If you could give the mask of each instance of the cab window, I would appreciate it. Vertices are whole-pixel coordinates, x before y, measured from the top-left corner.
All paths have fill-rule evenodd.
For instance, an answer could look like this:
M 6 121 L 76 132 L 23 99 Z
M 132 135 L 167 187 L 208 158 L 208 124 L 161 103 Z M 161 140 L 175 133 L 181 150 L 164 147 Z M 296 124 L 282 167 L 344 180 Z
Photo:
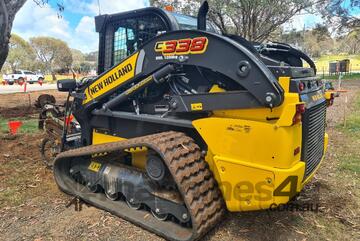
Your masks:
M 129 19 L 125 19 L 118 21 L 114 22 L 113 49 L 112 64 L 114 65 L 120 62 L 127 57 L 132 54 L 136 51 L 147 41 L 157 36 L 162 31 L 166 30 L 166 26 L 162 19 L 156 15 L 150 14 L 142 16 Z
M 170 12 L 176 19 L 177 22 L 181 30 L 197 30 L 197 19 L 194 17 L 186 15 Z M 208 20 L 207 22 L 207 31 L 215 33 L 218 33 L 213 26 Z

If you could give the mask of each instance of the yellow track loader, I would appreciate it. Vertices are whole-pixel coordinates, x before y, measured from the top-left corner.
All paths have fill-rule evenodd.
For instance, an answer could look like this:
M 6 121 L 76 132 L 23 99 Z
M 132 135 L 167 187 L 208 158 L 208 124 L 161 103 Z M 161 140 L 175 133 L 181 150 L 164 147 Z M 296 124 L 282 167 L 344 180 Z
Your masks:
M 78 83 L 74 80 L 62 80 L 57 83 L 59 91 L 66 91 L 72 100 L 65 110 L 68 115 L 72 114 L 81 127 L 78 133 L 67 135 L 69 127 L 65 121 L 61 145 L 62 152 L 56 157 L 54 164 L 54 175 L 59 188 L 65 192 L 97 207 L 108 211 L 170 240 L 197 240 L 222 220 L 227 210 L 232 212 L 267 209 L 274 205 L 286 203 L 299 192 L 313 176 L 323 159 L 328 141 L 325 131 L 326 108 L 332 101 L 332 96 L 324 92 L 322 81 L 316 77 L 316 66 L 306 54 L 283 43 L 258 44 L 250 42 L 239 36 L 222 34 L 206 17 L 209 8 L 206 0 L 200 7 L 197 18 L 179 14 L 152 7 L 133 11 L 96 17 L 96 29 L 99 34 L 99 47 L 98 76 Z

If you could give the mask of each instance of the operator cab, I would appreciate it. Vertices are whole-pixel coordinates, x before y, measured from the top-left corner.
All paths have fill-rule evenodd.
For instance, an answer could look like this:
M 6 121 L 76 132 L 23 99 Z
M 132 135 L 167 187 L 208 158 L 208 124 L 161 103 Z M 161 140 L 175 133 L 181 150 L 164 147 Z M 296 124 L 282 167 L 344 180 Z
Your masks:
M 144 43 L 162 33 L 171 31 L 182 30 L 194 30 L 198 29 L 197 24 L 197 18 L 172 12 L 157 8 L 151 7 L 142 9 L 109 15 L 108 14 L 95 16 L 96 30 L 99 34 L 99 55 L 98 72 L 99 74 L 109 69 L 120 62 L 140 48 Z M 220 30 L 217 29 L 215 25 L 208 21 L 206 23 L 206 31 L 221 34 Z
M 215 24 L 206 20 L 206 16 L 208 9 L 207 4 L 203 4 L 199 11 L 198 16 L 194 17 L 164 10 L 159 8 L 151 7 L 121 13 L 100 15 L 95 17 L 96 30 L 99 34 L 98 74 L 105 72 L 131 55 L 143 46 L 147 42 L 153 38 L 163 33 L 167 32 L 183 30 L 201 30 L 225 36 L 245 47 L 251 52 L 271 70 L 276 77 L 281 73 L 288 72 L 289 76 L 293 77 L 292 71 L 297 71 L 296 77 L 309 77 L 316 74 L 316 68 L 314 62 L 304 53 L 288 45 L 281 43 L 271 43 L 262 44 L 251 42 L 240 36 L 228 34 L 222 34 Z M 303 63 L 307 63 L 311 68 L 303 68 Z M 286 68 L 280 71 L 279 68 Z

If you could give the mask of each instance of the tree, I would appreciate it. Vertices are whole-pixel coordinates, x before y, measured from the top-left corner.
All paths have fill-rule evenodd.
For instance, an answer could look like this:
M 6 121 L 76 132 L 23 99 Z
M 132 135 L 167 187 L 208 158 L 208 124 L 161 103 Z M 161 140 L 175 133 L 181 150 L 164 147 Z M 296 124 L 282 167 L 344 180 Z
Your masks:
M 202 1 L 196 0 L 185 1 L 177 0 L 150 0 L 150 5 L 153 6 L 160 8 L 164 8 L 168 6 L 170 6 L 175 10 L 173 11 L 178 12 L 189 15 L 195 15 L 197 12 L 197 10 L 200 6 L 200 2 Z
M 9 52 L 9 44 L 13 22 L 16 15 L 18 11 L 19 11 L 26 1 L 27 0 L 0 0 L 0 57 L 0 70 L 1 70 L 5 62 Z M 40 7 L 47 4 L 49 0 L 33 0 Z M 57 3 L 58 11 L 58 16 L 62 16 L 59 14 L 64 11 L 64 7 L 61 3 Z
M 80 73 L 81 71 L 81 65 L 85 60 L 85 55 L 79 50 L 75 49 L 71 49 L 72 57 L 73 61 L 72 66 L 72 70 Z
M 0 69 L 1 69 L 7 57 L 9 50 L 9 44 L 13 22 L 16 14 L 24 4 L 27 0 L 19 0 L 15 1 L 11 0 L 0 0 L 0 55 Z
M 290 31 L 285 32 L 285 33 L 281 31 L 278 35 L 279 36 L 274 36 L 274 38 L 271 38 L 275 41 L 283 42 L 294 46 L 302 46 L 304 41 L 304 31 L 299 31 L 295 29 L 291 29 Z
M 98 51 L 93 51 L 95 52 L 90 52 L 85 54 L 85 60 L 88 61 L 93 62 L 97 62 L 98 60 Z
M 278 29 L 278 27 L 291 19 L 295 15 L 304 10 L 312 8 L 313 5 L 318 3 L 323 0 L 240 0 L 209 0 L 210 8 L 209 15 L 209 19 L 216 24 L 219 29 L 225 34 L 232 33 L 239 35 L 249 40 L 261 42 L 268 38 L 271 33 Z M 186 5 L 183 1 L 178 1 L 152 0 L 151 5 L 161 7 L 170 3 L 176 9 L 174 10 L 193 15 L 196 14 L 198 7 L 194 7 L 200 5 L 200 0 L 186 1 Z M 190 6 L 190 11 L 188 6 L 186 9 L 183 5 Z
M 26 69 L 32 69 L 33 67 L 33 63 L 35 58 L 35 54 L 32 48 L 28 42 L 27 42 L 19 36 L 15 34 L 12 34 L 10 39 L 9 48 L 9 52 L 8 56 L 6 60 L 6 64 L 8 64 L 13 72 L 20 67 Z
M 55 79 L 55 69 L 71 69 L 72 61 L 73 63 L 72 55 L 71 51 L 67 44 L 63 41 L 55 38 L 49 37 L 35 37 L 30 39 L 30 43 L 34 50 L 37 56 L 37 58 L 45 67 L 48 72 L 52 73 L 54 81 Z
M 360 28 L 360 19 L 359 15 L 360 5 L 360 0 L 325 0 L 325 4 L 319 5 L 320 11 L 322 13 L 323 17 L 327 19 L 328 23 L 329 23 L 337 27 L 338 30 L 349 29 Z
M 346 35 L 339 37 L 338 40 L 340 43 L 340 47 L 341 45 L 340 51 L 344 52 L 348 54 L 359 54 L 360 52 L 360 29 L 355 29 L 351 31 Z
M 319 24 L 314 25 L 316 26 L 312 29 L 312 33 L 315 37 L 316 36 L 317 41 L 323 41 L 331 38 L 331 35 L 327 26 L 322 24 L 317 23 Z

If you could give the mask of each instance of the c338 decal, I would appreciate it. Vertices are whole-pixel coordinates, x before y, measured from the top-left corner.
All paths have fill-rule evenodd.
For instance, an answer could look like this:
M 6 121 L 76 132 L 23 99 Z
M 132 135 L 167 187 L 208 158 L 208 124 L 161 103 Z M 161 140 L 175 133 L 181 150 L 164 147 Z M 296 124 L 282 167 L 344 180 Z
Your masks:
M 176 55 L 197 54 L 201 54 L 205 52 L 207 48 L 208 43 L 208 39 L 205 37 L 198 37 L 191 39 L 191 38 L 176 40 L 172 40 L 156 42 L 154 49 L 157 52 L 162 53 L 162 55 Z

